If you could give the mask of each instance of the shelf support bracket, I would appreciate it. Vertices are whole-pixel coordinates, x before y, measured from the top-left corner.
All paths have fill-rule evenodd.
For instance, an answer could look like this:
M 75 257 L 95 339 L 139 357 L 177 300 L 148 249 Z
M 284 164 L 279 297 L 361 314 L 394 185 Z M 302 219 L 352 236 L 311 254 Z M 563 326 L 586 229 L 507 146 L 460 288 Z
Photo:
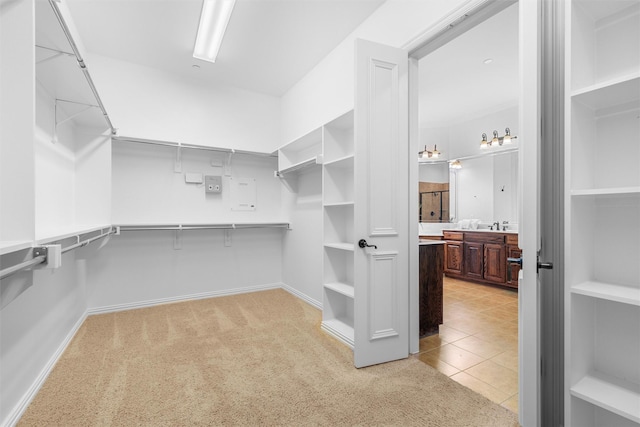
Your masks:
M 227 176 L 231 176 L 232 174 L 231 166 L 231 162 L 233 154 L 235 154 L 235 149 L 231 149 L 231 150 L 228 154 L 226 159 L 224 163 L 224 175 Z
M 54 49 L 39 45 L 35 45 L 35 47 L 52 52 L 54 53 L 52 55 L 36 61 L 36 65 L 39 64 L 58 58 L 62 56 L 66 56 L 71 57 L 76 56 L 72 53 L 71 53 L 55 49 Z
M 178 225 L 178 229 L 175 230 L 174 239 L 174 250 L 181 250 L 182 248 L 182 225 Z
M 174 165 L 174 172 L 177 173 L 181 173 L 182 171 L 182 147 L 181 143 L 178 143 L 176 151 L 176 157 Z
M 57 132 L 58 126 L 64 123 L 73 119 L 83 113 L 93 108 L 99 108 L 99 106 L 95 105 L 66 100 L 56 98 L 54 102 L 54 119 L 55 123 L 54 128 L 52 142 L 54 144 L 58 142 L 58 137 Z M 84 108 L 77 112 L 63 119 L 59 120 L 58 117 L 58 104 L 62 102 L 63 103 L 68 103 L 83 106 Z

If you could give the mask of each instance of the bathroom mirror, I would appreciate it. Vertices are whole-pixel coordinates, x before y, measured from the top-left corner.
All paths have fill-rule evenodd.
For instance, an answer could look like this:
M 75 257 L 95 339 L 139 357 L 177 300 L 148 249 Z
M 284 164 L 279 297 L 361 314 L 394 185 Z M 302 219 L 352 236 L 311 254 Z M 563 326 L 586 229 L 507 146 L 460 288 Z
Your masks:
M 420 163 L 419 172 L 419 214 L 420 222 L 457 222 L 463 219 L 480 219 L 482 223 L 502 222 L 517 223 L 518 217 L 517 205 L 518 195 L 518 154 L 516 150 L 512 150 L 464 159 L 460 161 L 462 168 L 450 170 L 448 162 L 428 163 Z M 437 210 L 441 199 L 443 206 L 441 211 Z

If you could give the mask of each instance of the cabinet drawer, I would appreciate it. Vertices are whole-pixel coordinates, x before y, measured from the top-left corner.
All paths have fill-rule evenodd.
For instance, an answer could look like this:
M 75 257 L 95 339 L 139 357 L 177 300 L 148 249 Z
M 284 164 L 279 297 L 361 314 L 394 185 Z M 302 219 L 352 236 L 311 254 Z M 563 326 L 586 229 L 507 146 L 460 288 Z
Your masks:
M 506 237 L 506 244 L 509 245 L 518 246 L 518 235 L 516 234 L 507 234 Z
M 463 239 L 464 233 L 460 232 L 443 231 L 444 240 L 449 240 L 462 241 Z

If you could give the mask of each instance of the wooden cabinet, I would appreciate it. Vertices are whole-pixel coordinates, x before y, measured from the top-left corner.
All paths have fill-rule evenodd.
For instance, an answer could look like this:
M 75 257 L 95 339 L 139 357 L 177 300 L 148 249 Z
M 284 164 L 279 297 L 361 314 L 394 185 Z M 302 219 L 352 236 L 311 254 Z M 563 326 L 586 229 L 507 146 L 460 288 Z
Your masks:
M 446 243 L 445 248 L 445 272 L 455 274 L 463 274 L 462 261 L 463 257 L 462 250 L 463 252 L 463 247 L 462 243 L 458 242 L 451 241 Z
M 506 270 L 507 266 L 506 261 L 506 246 L 501 244 L 489 243 L 484 245 L 484 279 L 490 281 L 501 283 L 506 282 Z
M 518 264 L 506 262 L 508 257 L 520 258 L 521 251 L 518 247 L 518 238 L 517 234 L 476 231 L 444 231 L 445 247 L 445 274 L 451 277 L 485 283 L 497 284 L 517 288 L 518 284 L 518 273 L 520 268 Z
M 464 242 L 464 254 L 463 259 L 464 269 L 464 273 L 467 277 L 477 279 L 483 279 L 484 261 L 483 244 L 478 242 Z

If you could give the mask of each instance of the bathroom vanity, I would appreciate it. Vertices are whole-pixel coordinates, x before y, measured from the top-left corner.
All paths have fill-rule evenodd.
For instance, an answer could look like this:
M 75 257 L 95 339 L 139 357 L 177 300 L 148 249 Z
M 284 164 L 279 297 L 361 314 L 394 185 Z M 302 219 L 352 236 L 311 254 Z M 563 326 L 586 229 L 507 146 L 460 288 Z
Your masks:
M 444 272 L 449 277 L 478 282 L 504 286 L 514 288 L 518 288 L 518 275 L 520 268 L 519 264 L 507 261 L 508 258 L 520 258 L 522 252 L 518 246 L 518 234 L 514 232 L 481 230 L 444 230 L 443 235 L 445 243 L 445 259 Z

